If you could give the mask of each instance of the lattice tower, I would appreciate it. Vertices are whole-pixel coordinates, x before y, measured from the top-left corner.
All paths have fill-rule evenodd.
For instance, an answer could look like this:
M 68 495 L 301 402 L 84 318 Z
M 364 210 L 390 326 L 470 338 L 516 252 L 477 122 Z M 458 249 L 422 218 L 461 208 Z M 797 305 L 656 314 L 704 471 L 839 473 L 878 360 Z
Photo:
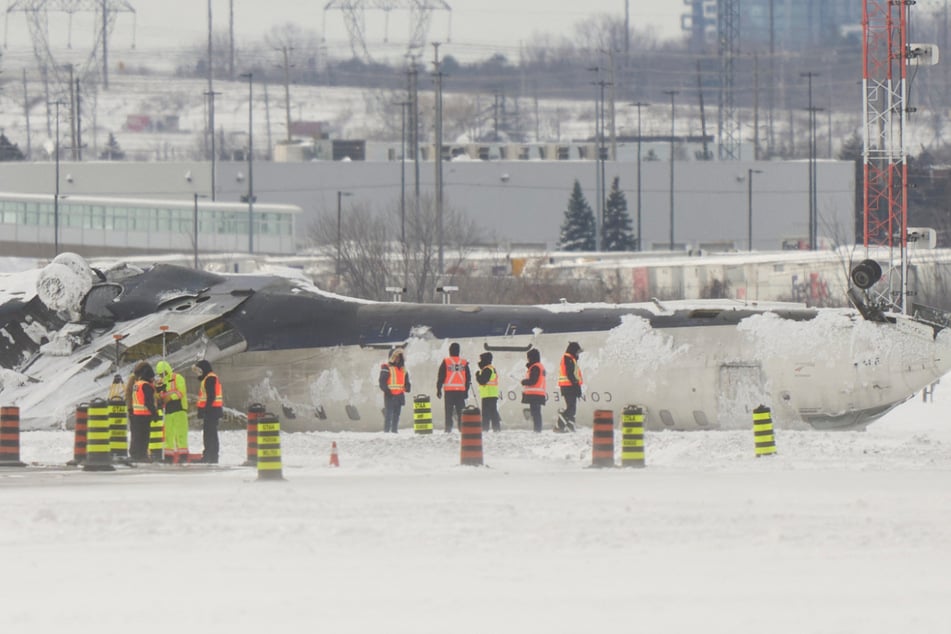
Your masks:
M 354 56 L 368 61 L 372 59 L 368 46 L 366 26 L 366 14 L 367 10 L 382 11 L 386 20 L 384 40 L 388 42 L 389 16 L 392 11 L 408 11 L 410 16 L 410 29 L 407 42 L 407 54 L 418 54 L 425 47 L 433 11 L 444 10 L 450 17 L 451 25 L 451 7 L 442 0 L 332 0 L 324 6 L 324 12 L 331 10 L 341 10 L 347 28 L 352 52 Z
M 741 136 L 737 111 L 735 103 L 735 59 L 739 53 L 740 0 L 717 0 L 717 28 L 718 54 L 720 65 L 720 81 L 718 117 L 719 154 L 720 160 L 736 160 L 740 158 L 740 146 Z
M 905 306 L 905 295 L 907 231 L 907 164 L 904 134 L 907 113 L 906 96 L 909 0 L 863 0 L 863 71 L 864 113 L 864 247 L 883 246 L 889 247 L 890 271 L 899 271 L 899 276 L 889 272 L 890 301 L 901 309 Z

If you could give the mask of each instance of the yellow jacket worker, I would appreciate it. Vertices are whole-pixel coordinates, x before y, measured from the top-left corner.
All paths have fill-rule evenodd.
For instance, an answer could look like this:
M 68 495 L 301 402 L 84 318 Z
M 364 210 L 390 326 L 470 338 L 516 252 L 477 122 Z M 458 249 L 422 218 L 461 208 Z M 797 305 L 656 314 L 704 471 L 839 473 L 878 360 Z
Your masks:
M 165 411 L 165 460 L 179 465 L 188 461 L 188 427 L 186 381 L 182 375 L 174 372 L 169 363 L 163 360 L 157 363 L 156 368 L 158 375 L 156 379 L 156 384 L 161 386 L 157 393 Z

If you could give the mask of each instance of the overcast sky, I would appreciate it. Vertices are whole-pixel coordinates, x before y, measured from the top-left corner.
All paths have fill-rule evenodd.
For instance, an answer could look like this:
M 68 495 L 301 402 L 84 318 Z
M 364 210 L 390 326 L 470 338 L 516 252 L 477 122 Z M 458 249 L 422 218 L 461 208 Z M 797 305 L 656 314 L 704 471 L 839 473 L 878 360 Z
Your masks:
M 435 11 L 432 18 L 429 41 L 449 41 L 445 53 L 461 56 L 488 56 L 497 51 L 511 54 L 518 51 L 519 41 L 528 41 L 535 33 L 571 34 L 573 25 L 592 15 L 613 14 L 623 19 L 626 0 L 586 0 L 582 2 L 559 0 L 448 0 L 451 12 Z M 344 41 L 348 38 L 341 11 L 323 11 L 327 2 L 312 0 L 234 0 L 235 28 L 238 38 L 261 39 L 273 26 L 291 22 L 324 35 L 330 43 Z M 128 0 L 128 4 L 135 8 L 136 47 L 149 50 L 203 41 L 207 33 L 207 2 L 203 0 Z M 679 33 L 679 16 L 687 10 L 681 1 L 629 0 L 632 26 L 653 26 L 662 38 Z M 112 40 L 115 49 L 131 45 L 133 21 L 130 13 L 120 14 Z M 10 14 L 8 18 L 7 40 L 12 44 L 27 42 L 28 32 L 23 14 Z M 382 12 L 367 12 L 367 39 L 382 42 L 386 31 Z M 389 37 L 391 41 L 405 40 L 408 29 L 407 13 L 401 12 L 390 16 Z M 211 0 L 216 30 L 228 28 L 229 0 Z M 73 45 L 91 39 L 89 26 L 80 26 L 81 15 L 74 18 Z M 66 23 L 65 14 L 50 14 L 51 29 Z

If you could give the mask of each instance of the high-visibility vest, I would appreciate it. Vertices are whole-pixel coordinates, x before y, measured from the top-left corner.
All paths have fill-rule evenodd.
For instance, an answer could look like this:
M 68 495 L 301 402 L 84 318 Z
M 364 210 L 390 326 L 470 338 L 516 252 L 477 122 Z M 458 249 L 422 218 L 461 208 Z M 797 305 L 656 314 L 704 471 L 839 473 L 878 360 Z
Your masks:
M 132 407 L 132 415 L 137 416 L 151 416 L 151 412 L 145 402 L 144 385 L 149 382 L 142 380 L 137 380 L 135 384 L 133 392 Z
M 546 374 L 544 368 L 540 362 L 536 362 L 529 367 L 526 375 L 526 379 L 530 377 L 532 368 L 538 365 L 539 371 L 539 377 L 534 385 L 527 385 L 523 386 L 523 394 L 528 395 L 546 395 Z
M 499 395 L 499 389 L 498 376 L 495 368 L 491 364 L 484 367 L 490 370 L 490 377 L 486 384 L 480 384 L 479 387 L 480 398 L 488 398 L 493 397 L 497 398 Z
M 576 382 L 579 386 L 583 384 L 582 373 L 576 357 L 575 358 L 567 352 L 563 354 L 560 364 L 560 368 L 558 384 L 561 387 L 570 386 L 572 383 L 568 376 L 566 368 L 566 358 L 570 356 L 574 359 L 574 375 Z
M 405 368 L 389 364 L 389 378 L 387 386 L 389 391 L 392 395 L 399 395 L 405 393 Z
M 446 369 L 446 373 L 445 380 L 443 384 L 443 390 L 447 392 L 452 391 L 459 391 L 463 392 L 467 390 L 466 381 L 465 370 L 467 366 L 467 361 L 459 357 L 447 357 L 444 361 Z
M 219 408 L 223 406 L 223 398 L 221 382 L 215 373 L 209 372 L 201 381 L 199 393 L 199 398 L 197 404 L 197 408 L 204 408 L 207 402 L 207 398 L 205 384 L 208 378 L 212 377 L 216 378 L 216 389 L 214 397 L 210 406 Z
M 184 392 L 180 389 L 184 383 L 183 377 L 179 374 L 173 372 L 170 376 L 165 392 L 170 398 L 165 404 L 165 410 L 166 414 L 171 414 L 187 408 L 187 403 Z

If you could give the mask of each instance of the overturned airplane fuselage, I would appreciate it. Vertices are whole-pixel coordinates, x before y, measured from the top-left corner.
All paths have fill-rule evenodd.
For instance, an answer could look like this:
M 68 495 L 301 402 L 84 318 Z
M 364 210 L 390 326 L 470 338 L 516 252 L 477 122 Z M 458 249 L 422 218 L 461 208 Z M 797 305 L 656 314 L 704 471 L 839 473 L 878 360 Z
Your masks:
M 547 306 L 436 305 L 361 301 L 323 292 L 302 280 L 273 276 L 215 274 L 159 264 L 145 271 L 121 268 L 99 273 L 72 318 L 45 306 L 39 297 L 20 297 L 4 305 L 0 358 L 4 368 L 0 402 L 19 405 L 24 428 L 61 426 L 80 401 L 105 395 L 115 373 L 126 377 L 137 360 L 166 358 L 179 370 L 201 358 L 211 360 L 224 385 L 226 405 L 242 413 L 255 401 L 281 417 L 284 430 L 382 430 L 382 394 L 377 382 L 380 365 L 394 346 L 404 346 L 413 395 L 430 395 L 435 428 L 443 429 L 443 408 L 435 396 L 436 372 L 451 342 L 457 342 L 474 367 L 480 353 L 491 350 L 500 379 L 503 428 L 529 428 L 520 399 L 527 350 L 537 347 L 548 373 L 546 419 L 553 422 L 561 405 L 557 384 L 558 364 L 568 341 L 578 341 L 584 350 L 580 359 L 586 385 L 577 420 L 584 425 L 598 408 L 619 411 L 630 404 L 643 406 L 648 429 L 709 429 L 749 427 L 754 407 L 768 405 L 778 426 L 825 429 L 863 427 L 951 370 L 951 340 L 946 329 L 899 314 L 871 320 L 849 309 L 810 309 L 801 305 L 717 300 L 632 304 L 559 304 Z M 405 409 L 402 429 L 412 428 L 412 407 Z M 473 390 L 468 403 L 479 405 Z M 189 391 L 198 390 L 189 376 Z

